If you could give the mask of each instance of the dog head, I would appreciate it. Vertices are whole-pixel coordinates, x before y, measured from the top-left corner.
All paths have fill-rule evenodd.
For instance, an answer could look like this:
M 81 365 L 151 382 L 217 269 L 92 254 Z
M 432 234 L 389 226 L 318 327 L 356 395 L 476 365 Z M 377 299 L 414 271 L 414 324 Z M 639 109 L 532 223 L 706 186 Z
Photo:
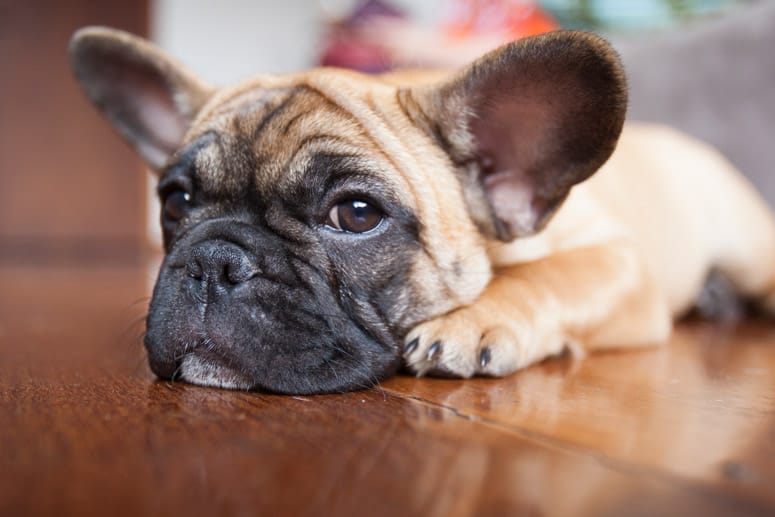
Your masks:
M 491 279 L 487 242 L 513 239 L 540 231 L 574 185 L 594 173 L 612 153 L 625 116 L 626 86 L 617 56 L 603 40 L 585 33 L 559 32 L 517 41 L 492 52 L 456 74 L 400 74 L 373 77 L 342 70 L 322 69 L 284 76 L 260 76 L 228 88 L 214 89 L 144 40 L 109 28 L 87 28 L 76 33 L 69 48 L 76 76 L 89 97 L 159 176 L 158 190 L 166 254 L 150 304 L 145 342 L 151 368 L 161 378 L 179 377 L 199 384 L 290 393 L 332 392 L 368 386 L 400 368 L 403 335 L 414 325 L 474 301 Z

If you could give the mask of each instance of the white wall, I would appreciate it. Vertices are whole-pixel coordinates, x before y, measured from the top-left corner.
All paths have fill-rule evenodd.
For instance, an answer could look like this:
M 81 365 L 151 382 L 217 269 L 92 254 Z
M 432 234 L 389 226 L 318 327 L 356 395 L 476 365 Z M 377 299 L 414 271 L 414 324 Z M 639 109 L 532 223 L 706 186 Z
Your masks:
M 151 37 L 161 46 L 209 80 L 217 84 L 229 83 L 256 73 L 270 73 L 294 71 L 314 64 L 321 32 L 321 12 L 315 0 L 156 0 L 151 3 Z
M 217 84 L 225 84 L 256 73 L 274 73 L 294 71 L 312 66 L 317 62 L 325 17 L 347 12 L 358 0 L 151 0 L 151 37 L 156 42 L 206 78 Z M 434 23 L 444 11 L 445 0 L 390 0 L 393 4 L 410 13 L 415 20 L 425 23 Z

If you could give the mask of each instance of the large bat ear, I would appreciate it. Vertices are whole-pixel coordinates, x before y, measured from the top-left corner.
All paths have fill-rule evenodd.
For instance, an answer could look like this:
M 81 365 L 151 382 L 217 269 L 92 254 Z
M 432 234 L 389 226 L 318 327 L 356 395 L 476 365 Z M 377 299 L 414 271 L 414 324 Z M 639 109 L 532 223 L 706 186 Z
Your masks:
M 566 197 L 573 185 L 589 177 L 608 159 L 614 149 L 624 121 L 627 101 L 626 82 L 619 58 L 606 41 L 592 34 L 569 31 L 559 31 L 512 42 L 484 56 L 443 84 L 400 90 L 399 99 L 412 119 L 429 133 L 458 166 L 472 217 L 484 232 L 503 240 L 530 235 L 540 230 Z
M 213 90 L 178 63 L 147 41 L 122 31 L 99 27 L 89 27 L 77 31 L 72 37 L 69 49 L 72 68 L 86 95 L 104 113 L 115 128 L 153 169 L 159 170 L 180 145 L 193 119 Z

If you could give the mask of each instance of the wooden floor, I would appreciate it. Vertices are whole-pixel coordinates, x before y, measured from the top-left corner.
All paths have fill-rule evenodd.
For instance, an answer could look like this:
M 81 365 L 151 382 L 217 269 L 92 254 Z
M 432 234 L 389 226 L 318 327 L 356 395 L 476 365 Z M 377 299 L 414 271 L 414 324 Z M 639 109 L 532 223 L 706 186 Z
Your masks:
M 374 389 L 345 395 L 290 397 L 215 390 L 154 381 L 146 367 L 141 346 L 142 318 L 156 265 L 142 266 L 0 267 L 0 515 L 424 515 L 775 515 L 775 328 L 751 323 L 734 330 L 698 324 L 680 326 L 669 348 L 592 356 L 585 360 L 555 359 L 506 379 L 445 380 L 398 377 Z

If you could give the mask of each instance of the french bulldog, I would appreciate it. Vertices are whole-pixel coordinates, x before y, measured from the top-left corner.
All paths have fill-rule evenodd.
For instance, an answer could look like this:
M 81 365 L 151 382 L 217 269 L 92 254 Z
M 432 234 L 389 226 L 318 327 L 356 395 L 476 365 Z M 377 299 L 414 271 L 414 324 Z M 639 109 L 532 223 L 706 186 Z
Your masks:
M 738 293 L 771 311 L 775 308 L 775 226 L 768 205 L 716 150 L 666 127 L 626 124 L 627 83 L 618 55 L 605 40 L 586 32 L 560 31 L 511 42 L 458 71 L 398 72 L 375 76 L 324 68 L 286 75 L 263 75 L 217 90 L 145 40 L 110 28 L 90 27 L 76 32 L 69 46 L 73 71 L 88 97 L 158 176 L 165 255 L 150 304 L 145 342 L 151 369 L 159 377 L 218 387 L 297 394 L 345 391 L 370 386 L 403 368 L 418 375 L 503 376 L 567 349 L 577 352 L 667 343 L 673 320 L 691 309 L 710 271 L 722 272 Z

